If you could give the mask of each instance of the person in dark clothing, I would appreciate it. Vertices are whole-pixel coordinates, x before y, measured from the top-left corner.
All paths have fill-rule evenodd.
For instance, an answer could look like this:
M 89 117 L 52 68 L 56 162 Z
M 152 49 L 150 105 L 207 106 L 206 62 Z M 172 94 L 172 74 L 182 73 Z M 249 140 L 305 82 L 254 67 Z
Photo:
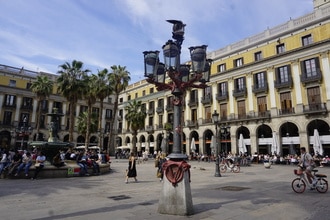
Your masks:
M 129 159 L 129 163 L 128 167 L 126 174 L 126 178 L 125 183 L 128 183 L 128 178 L 134 178 L 135 182 L 137 182 L 137 178 L 135 177 L 137 177 L 136 164 L 136 159 L 133 152 L 131 152 Z

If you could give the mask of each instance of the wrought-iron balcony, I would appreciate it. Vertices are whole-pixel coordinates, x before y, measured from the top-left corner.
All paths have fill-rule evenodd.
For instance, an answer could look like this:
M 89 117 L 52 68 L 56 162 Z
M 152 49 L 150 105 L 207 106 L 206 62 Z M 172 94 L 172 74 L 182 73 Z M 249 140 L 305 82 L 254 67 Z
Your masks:
M 22 105 L 21 108 L 23 110 L 32 111 L 33 109 L 33 105 Z
M 247 91 L 246 87 L 242 88 L 237 88 L 233 90 L 233 96 L 236 98 L 241 97 L 245 97 L 247 95 Z
M 301 83 L 302 82 L 305 86 L 305 84 L 310 83 L 316 82 L 320 83 L 322 79 L 322 75 L 320 70 L 317 70 L 316 73 L 316 75 L 311 76 L 307 76 L 306 73 L 302 73 L 300 76 Z
M 171 112 L 173 112 L 174 109 L 174 105 L 172 104 L 168 104 L 170 105 L 166 105 L 166 111 Z
M 208 124 L 213 123 L 212 118 L 207 118 L 209 119 L 203 119 L 202 122 L 204 124 Z
M 154 113 L 154 108 L 149 108 L 147 112 L 148 115 L 153 115 Z
M 303 112 L 306 114 L 322 114 L 327 113 L 327 110 L 326 103 L 314 103 L 312 104 L 304 105 L 303 108 Z
M 203 96 L 201 102 L 203 104 L 211 104 L 212 102 L 212 95 L 210 94 L 206 94 L 208 95 Z
M 283 115 L 294 114 L 295 113 L 295 109 L 293 108 L 289 108 L 285 109 L 279 109 L 279 115 Z
M 5 103 L 4 101 L 3 106 L 3 107 L 10 108 L 16 108 L 16 103 Z
M 288 88 L 292 88 L 293 84 L 292 78 L 290 76 L 287 81 L 281 81 L 280 79 L 276 79 L 274 82 L 274 87 L 277 89 Z
M 228 100 L 228 92 L 223 92 L 225 93 L 217 93 L 216 95 L 216 99 L 219 101 L 224 101 Z
M 154 127 L 152 125 L 148 125 L 147 127 L 146 125 L 145 131 L 149 133 L 154 132 Z
M 266 81 L 263 86 L 256 84 L 252 86 L 252 92 L 256 94 L 259 93 L 267 93 L 268 91 L 268 85 Z
M 159 114 L 164 112 L 164 107 L 163 106 L 159 106 L 156 108 L 156 112 Z
M 188 105 L 190 107 L 197 107 L 198 105 L 198 98 L 194 98 L 194 99 L 189 100 Z
M 197 121 L 188 120 L 186 121 L 187 127 L 192 128 L 196 128 L 198 124 Z
M 109 120 L 112 119 L 112 115 L 107 115 L 106 113 L 105 118 L 105 119 Z

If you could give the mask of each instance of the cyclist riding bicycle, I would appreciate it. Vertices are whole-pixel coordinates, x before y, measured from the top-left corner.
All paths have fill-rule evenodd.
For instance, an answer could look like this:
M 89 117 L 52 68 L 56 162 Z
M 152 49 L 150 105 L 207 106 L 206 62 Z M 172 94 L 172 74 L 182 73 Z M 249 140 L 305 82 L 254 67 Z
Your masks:
M 314 162 L 312 156 L 308 153 L 306 152 L 306 148 L 304 147 L 302 147 L 300 148 L 301 154 L 299 166 L 303 171 L 305 171 L 308 181 L 312 184 L 312 179 L 313 181 L 314 177 L 311 171 L 314 169 Z M 313 183 L 314 185 L 314 182 Z

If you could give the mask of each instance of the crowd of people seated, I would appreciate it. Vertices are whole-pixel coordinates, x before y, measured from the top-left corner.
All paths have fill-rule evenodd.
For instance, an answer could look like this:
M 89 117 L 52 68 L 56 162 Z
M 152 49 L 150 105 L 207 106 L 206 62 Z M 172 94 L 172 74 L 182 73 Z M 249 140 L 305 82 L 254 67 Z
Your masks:
M 11 151 L 4 149 L 0 149 L 0 175 L 5 174 L 9 176 L 18 176 L 24 170 L 25 177 L 29 177 L 29 171 L 31 166 L 34 165 L 36 173 L 32 178 L 36 178 L 38 173 L 43 169 L 46 158 L 43 152 L 39 151 L 35 147 L 31 152 L 26 150 L 19 150 Z M 103 163 L 110 163 L 110 158 L 106 152 L 99 152 L 96 150 L 81 151 L 69 149 L 67 151 L 61 150 L 52 158 L 51 164 L 56 167 L 67 166 L 66 161 L 74 161 L 81 167 L 81 171 L 83 175 L 88 174 L 87 168 L 92 166 L 94 175 L 100 175 L 100 169 L 99 165 Z M 43 158 L 42 160 L 39 158 Z

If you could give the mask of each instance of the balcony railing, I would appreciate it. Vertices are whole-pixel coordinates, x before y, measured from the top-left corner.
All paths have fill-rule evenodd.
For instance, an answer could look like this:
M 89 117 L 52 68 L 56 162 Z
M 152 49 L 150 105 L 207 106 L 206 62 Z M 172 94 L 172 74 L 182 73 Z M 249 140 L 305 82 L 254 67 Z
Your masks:
M 16 103 L 3 103 L 3 107 L 10 108 L 16 108 Z
M 319 114 L 326 113 L 327 111 L 326 103 L 314 103 L 312 104 L 304 105 L 303 108 L 303 112 L 308 114 Z
M 267 93 L 268 91 L 268 85 L 265 81 L 265 84 L 262 86 L 261 86 L 257 84 L 253 85 L 252 88 L 252 92 L 256 94 L 259 93 Z
M 154 108 L 149 108 L 147 112 L 148 115 L 153 115 L 154 113 Z
M 203 104 L 211 104 L 212 102 L 212 95 L 210 94 L 206 94 L 208 95 L 203 96 L 201 102 Z
M 190 107 L 197 107 L 198 105 L 198 98 L 193 99 L 189 100 L 188 105 Z
M 22 105 L 21 108 L 23 110 L 32 111 L 33 110 L 33 106 L 31 105 Z
M 274 87 L 277 89 L 288 88 L 292 88 L 293 84 L 292 78 L 290 77 L 289 76 L 288 81 L 282 81 L 278 79 L 274 81 Z
M 212 118 L 207 118 L 209 119 L 203 119 L 202 122 L 204 124 L 208 124 L 213 123 Z
M 166 106 L 166 111 L 171 112 L 173 112 L 174 108 L 174 105 L 172 104 L 170 104 Z
M 219 101 L 224 101 L 228 100 L 228 93 L 226 92 L 224 93 L 220 93 L 216 94 L 216 99 Z
M 318 82 L 320 83 L 322 79 L 322 75 L 320 70 L 318 70 L 317 72 L 316 70 L 316 75 L 310 76 L 308 76 L 304 73 L 303 72 L 300 76 L 300 79 L 303 84 L 309 83 Z
M 197 125 L 197 121 L 186 120 L 188 121 L 186 121 L 187 127 L 192 128 L 196 128 L 198 124 Z
M 283 115 L 294 114 L 295 113 L 295 109 L 293 108 L 289 108 L 285 109 L 279 109 L 279 115 Z
M 238 88 L 233 90 L 233 96 L 236 98 L 241 97 L 245 97 L 247 95 L 247 91 L 246 87 L 242 88 L 239 88 L 238 90 Z
M 154 132 L 154 127 L 152 125 L 148 125 L 147 127 L 146 125 L 145 131 L 149 133 L 152 132 Z
M 156 108 L 156 112 L 159 114 L 164 112 L 164 107 L 163 106 L 159 106 Z

